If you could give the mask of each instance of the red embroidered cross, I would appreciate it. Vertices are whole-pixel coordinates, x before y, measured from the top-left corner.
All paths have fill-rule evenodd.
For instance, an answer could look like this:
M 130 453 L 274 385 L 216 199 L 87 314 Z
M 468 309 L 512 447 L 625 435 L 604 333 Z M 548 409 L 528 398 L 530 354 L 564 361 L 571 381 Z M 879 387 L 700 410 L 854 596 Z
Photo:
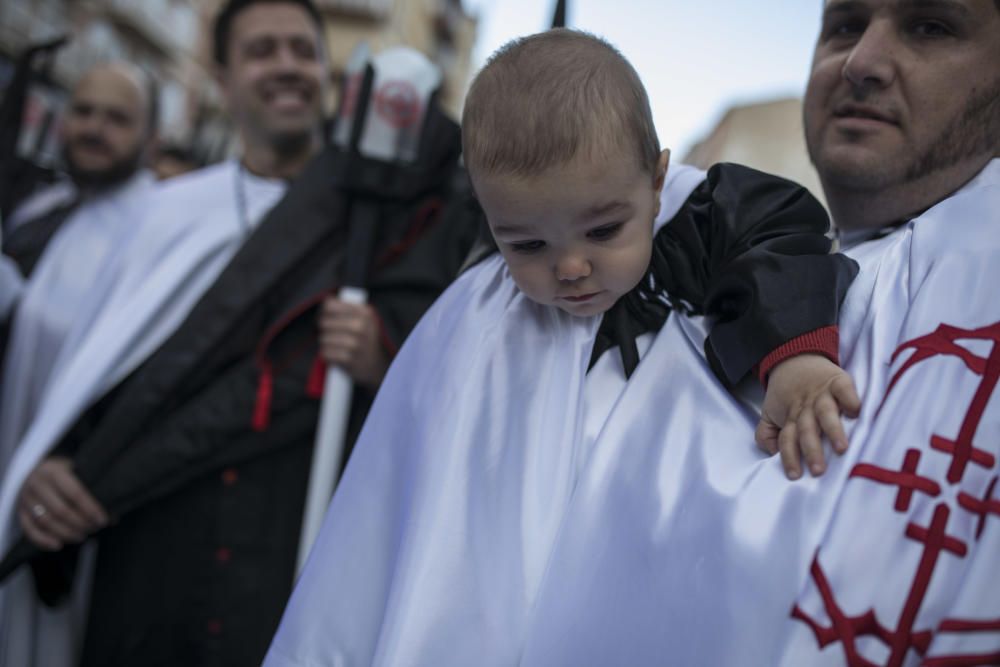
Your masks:
M 917 475 L 916 471 L 921 455 L 920 450 L 910 449 L 905 454 L 904 463 L 901 471 L 895 471 L 869 464 L 860 463 L 855 466 L 850 473 L 850 477 L 860 477 L 869 479 L 883 484 L 899 486 L 899 492 L 896 497 L 895 508 L 898 513 L 908 511 L 914 490 L 920 491 L 932 497 L 937 497 L 941 492 L 941 486 L 932 479 Z
M 963 508 L 979 516 L 976 534 L 976 540 L 980 538 L 985 526 L 987 515 L 992 514 L 996 515 L 1000 518 L 1000 500 L 992 499 L 992 494 L 998 483 L 998 477 L 995 476 L 991 481 L 982 499 L 978 499 L 968 493 L 960 492 L 958 498 L 959 505 Z
M 890 630 L 877 621 L 873 607 L 858 616 L 849 616 L 841 608 L 816 555 L 810 572 L 832 624 L 825 628 L 796 605 L 791 615 L 810 626 L 820 647 L 839 641 L 843 646 L 849 667 L 867 667 L 873 664 L 858 653 L 855 637 L 867 635 L 877 637 L 888 646 L 890 653 L 885 665 L 900 666 L 911 649 L 924 657 L 933 637 L 930 630 L 914 631 L 914 626 L 936 566 L 944 552 L 963 559 L 968 552 L 968 544 L 946 532 L 951 508 L 943 501 L 936 504 L 929 527 L 910 522 L 905 529 L 905 537 L 922 544 L 922 553 L 895 631 Z M 996 465 L 996 456 L 974 446 L 973 441 L 989 401 L 1000 379 L 1000 322 L 978 329 L 966 330 L 942 324 L 933 333 L 902 344 L 892 356 L 894 362 L 904 350 L 915 350 L 891 379 L 882 406 L 903 375 L 919 363 L 940 355 L 959 357 L 970 371 L 982 377 L 954 440 L 931 434 L 930 447 L 952 457 L 945 479 L 952 485 L 960 483 L 970 462 L 989 469 Z M 893 506 L 898 513 L 908 511 L 915 491 L 934 498 L 938 497 L 943 490 L 937 481 L 917 473 L 922 453 L 916 449 L 908 449 L 899 471 L 859 462 L 849 475 L 900 488 Z M 988 515 L 1000 515 L 1000 500 L 992 498 L 999 477 L 994 477 L 982 499 L 965 492 L 958 493 L 958 506 L 979 516 L 976 538 L 981 536 Z M 931 656 L 921 664 L 931 667 L 958 667 L 1000 663 L 1000 655 L 972 655 Z M 937 632 L 974 632 L 1000 629 L 1000 618 L 994 621 L 952 619 L 941 622 Z M 989 356 L 977 355 L 955 342 L 964 339 L 993 342 Z
M 1000 664 L 1000 652 L 985 654 L 973 654 L 949 656 L 937 656 L 928 658 L 923 662 L 921 667 L 981 667 Z
M 985 654 L 970 654 L 958 656 L 937 656 L 929 657 L 922 663 L 922 667 L 976 667 L 984 665 L 994 665 L 1000 663 L 1000 652 Z M 959 619 L 944 619 L 938 626 L 938 633 L 967 633 L 1000 631 L 1000 618 L 991 620 Z
M 899 379 L 910 369 L 917 364 L 935 356 L 942 355 L 959 357 L 972 372 L 983 377 L 961 425 L 957 439 L 951 440 L 934 434 L 931 443 L 933 449 L 952 455 L 952 462 L 947 474 L 948 483 L 956 484 L 961 481 L 969 461 L 990 469 L 996 464 L 992 454 L 975 448 L 972 442 L 988 402 L 1000 378 L 1000 322 L 978 329 L 968 330 L 942 324 L 932 333 L 902 344 L 892 356 L 894 362 L 904 350 L 913 348 L 914 352 L 891 379 L 886 395 L 886 400 Z M 989 357 L 978 356 L 955 342 L 962 339 L 991 341 L 993 345 Z
M 822 626 L 797 605 L 792 610 L 792 617 L 804 622 L 812 629 L 820 649 L 837 641 L 842 643 L 847 667 L 878 667 L 877 663 L 870 662 L 859 653 L 856 644 L 857 638 L 863 636 L 876 636 L 886 644 L 893 646 L 900 644 L 904 645 L 902 653 L 895 659 L 890 659 L 889 665 L 901 665 L 907 648 L 911 648 L 921 656 L 925 655 L 934 634 L 928 630 L 913 632 L 897 629 L 894 633 L 879 622 L 872 607 L 859 616 L 849 616 L 840 607 L 836 601 L 834 592 L 819 562 L 818 553 L 812 563 L 810 571 L 831 622 L 829 627 Z

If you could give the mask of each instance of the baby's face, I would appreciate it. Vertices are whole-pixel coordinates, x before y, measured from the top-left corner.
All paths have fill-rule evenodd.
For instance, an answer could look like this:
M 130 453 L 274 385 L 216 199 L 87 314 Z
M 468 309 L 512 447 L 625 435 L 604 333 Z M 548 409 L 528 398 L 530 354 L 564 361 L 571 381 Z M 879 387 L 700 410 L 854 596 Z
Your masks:
M 623 155 L 615 159 L 594 160 L 582 156 L 532 177 L 472 173 L 474 185 L 495 240 L 517 286 L 529 298 L 538 303 L 555 306 L 576 316 L 590 316 L 603 313 L 638 283 L 647 270 L 651 254 L 654 218 L 657 212 L 667 157 L 665 150 L 655 174 L 646 173 L 632 160 Z

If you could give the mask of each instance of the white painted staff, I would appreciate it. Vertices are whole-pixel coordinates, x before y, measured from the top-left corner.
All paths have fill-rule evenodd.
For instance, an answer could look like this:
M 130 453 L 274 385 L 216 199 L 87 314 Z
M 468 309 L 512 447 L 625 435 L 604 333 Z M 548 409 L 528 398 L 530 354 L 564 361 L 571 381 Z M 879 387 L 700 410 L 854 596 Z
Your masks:
M 361 44 L 352 55 L 346 69 L 340 108 L 332 140 L 347 153 L 347 166 L 356 157 L 396 164 L 416 161 L 427 108 L 442 79 L 440 70 L 419 52 L 404 47 L 385 50 L 370 62 L 366 44 Z M 301 571 L 321 526 L 342 467 L 353 386 L 351 378 L 342 368 L 330 366 L 327 371 L 313 456 L 297 561 L 297 573 Z M 366 280 L 377 236 L 378 202 L 366 198 L 350 202 L 347 208 L 348 238 L 344 276 L 337 297 L 344 302 L 362 304 L 367 302 Z M 349 165 L 345 170 L 348 180 L 351 175 Z

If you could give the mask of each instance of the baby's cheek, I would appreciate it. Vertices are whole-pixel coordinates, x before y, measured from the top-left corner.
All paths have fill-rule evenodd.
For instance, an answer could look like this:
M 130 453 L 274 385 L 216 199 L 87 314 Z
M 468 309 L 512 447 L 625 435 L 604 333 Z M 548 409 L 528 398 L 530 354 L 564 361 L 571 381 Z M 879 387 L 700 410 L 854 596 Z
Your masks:
M 537 271 L 529 267 L 521 266 L 512 266 L 508 263 L 508 268 L 515 283 L 523 294 L 534 301 L 542 303 L 546 303 L 548 299 L 544 293 L 543 286 Z
M 652 248 L 651 242 L 635 244 L 622 258 L 618 274 L 620 280 L 619 287 L 622 294 L 629 292 L 640 282 L 647 272 L 651 260 Z

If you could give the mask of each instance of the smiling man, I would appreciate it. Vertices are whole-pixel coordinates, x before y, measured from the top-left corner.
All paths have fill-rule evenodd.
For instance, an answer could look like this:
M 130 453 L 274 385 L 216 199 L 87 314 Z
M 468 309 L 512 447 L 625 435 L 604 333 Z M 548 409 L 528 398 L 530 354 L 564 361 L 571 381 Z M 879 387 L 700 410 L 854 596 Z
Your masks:
M 231 2 L 222 11 L 215 22 L 213 55 L 217 66 L 217 78 L 243 144 L 243 166 L 254 175 L 275 179 L 288 179 L 298 175 L 305 163 L 320 147 L 320 119 L 322 112 L 322 99 L 329 73 L 322 50 L 319 15 L 311 3 L 290 2 Z
M 345 153 L 322 144 L 322 102 L 328 79 L 319 13 L 309 0 L 231 0 L 220 11 L 214 28 L 217 79 L 241 140 L 240 158 L 172 179 L 156 190 L 128 266 L 93 327 L 47 392 L 45 403 L 21 439 L 0 487 L 0 549 L 9 555 L 0 568 L 0 649 L 10 665 L 252 665 L 260 662 L 291 589 L 324 371 L 318 352 L 316 308 L 341 277 L 351 217 L 343 184 Z M 355 382 L 349 429 L 354 437 L 392 355 L 421 315 L 454 275 L 478 230 L 461 192 L 453 192 L 460 142 L 458 126 L 432 107 L 417 161 L 405 169 L 406 184 L 383 198 L 379 190 L 365 194 L 379 218 L 375 264 L 368 281 L 369 306 L 335 303 L 344 334 L 333 343 L 345 351 L 343 367 Z M 70 609 L 89 609 L 81 659 L 73 645 Z M 92 576 L 77 554 L 98 543 L 90 604 L 81 593 Z M 52 628 L 64 634 L 53 642 Z

